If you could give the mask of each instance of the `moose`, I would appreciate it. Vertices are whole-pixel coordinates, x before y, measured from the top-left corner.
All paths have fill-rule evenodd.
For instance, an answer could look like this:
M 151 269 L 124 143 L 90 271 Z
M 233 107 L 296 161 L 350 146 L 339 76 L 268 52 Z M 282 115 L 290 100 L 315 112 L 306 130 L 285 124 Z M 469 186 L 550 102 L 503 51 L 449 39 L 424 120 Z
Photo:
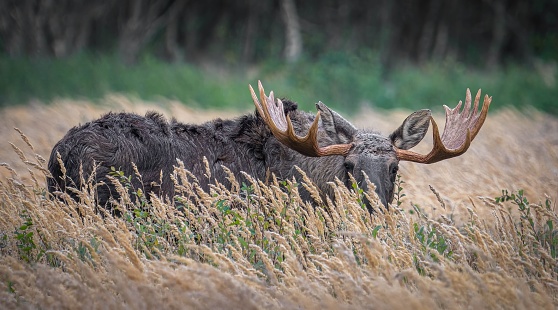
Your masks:
M 273 173 L 279 179 L 288 179 L 301 176 L 295 166 L 304 171 L 324 195 L 332 195 L 333 191 L 329 183 L 338 179 L 350 188 L 352 184 L 349 175 L 353 176 L 363 190 L 367 190 L 366 178 L 376 185 L 375 192 L 386 207 L 394 199 L 394 185 L 400 160 L 429 164 L 461 155 L 466 151 L 484 123 L 492 98 L 486 95 L 479 114 L 478 109 L 481 93 L 479 89 L 471 109 L 471 93 L 467 88 L 465 106 L 461 112 L 462 101 L 453 109 L 446 107 L 446 125 L 441 136 L 430 110 L 424 109 L 410 114 L 396 130 L 386 137 L 374 131 L 359 129 L 320 101 L 316 105 L 318 112 L 314 115 L 297 109 L 297 103 L 286 99 L 275 99 L 273 91 L 267 96 L 262 85 L 258 82 L 260 101 L 250 84 L 249 89 L 256 108 L 255 112 L 233 119 L 217 119 L 201 124 L 183 124 L 173 118 L 169 123 L 160 113 L 148 112 L 145 116 L 129 113 L 109 113 L 96 120 L 71 129 L 53 148 L 48 166 L 52 176 L 48 180 L 49 192 L 66 191 L 69 185 L 80 189 L 82 181 L 95 173 L 96 181 L 103 185 L 96 188 L 97 204 L 110 210 L 110 199 L 119 197 L 107 176 L 113 168 L 133 176 L 136 168 L 141 175 L 141 189 L 160 195 L 174 195 L 174 184 L 169 176 L 180 159 L 191 173 L 201 179 L 206 172 L 206 162 L 215 181 L 228 185 L 226 167 L 239 179 L 244 179 L 242 171 L 261 181 Z M 409 150 L 420 142 L 428 131 L 430 122 L 433 128 L 433 148 L 428 154 L 422 155 Z M 369 212 L 375 212 L 369 202 L 365 201 Z M 310 199 L 309 193 L 302 192 L 303 199 Z M 200 184 L 205 190 L 209 189 L 209 184 Z M 76 197 L 72 191 L 67 191 L 70 196 Z

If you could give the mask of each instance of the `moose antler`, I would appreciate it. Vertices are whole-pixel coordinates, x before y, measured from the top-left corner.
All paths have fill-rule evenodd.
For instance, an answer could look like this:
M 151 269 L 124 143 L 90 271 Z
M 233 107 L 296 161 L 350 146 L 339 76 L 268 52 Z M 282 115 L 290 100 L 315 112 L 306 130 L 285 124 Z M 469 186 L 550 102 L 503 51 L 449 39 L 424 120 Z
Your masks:
M 433 127 L 433 135 L 434 143 L 433 148 L 427 155 L 423 155 L 410 151 L 396 148 L 396 154 L 399 160 L 428 164 L 458 156 L 466 152 L 469 147 L 472 140 L 476 137 L 486 118 L 487 114 L 492 98 L 485 94 L 485 96 L 481 112 L 477 115 L 481 92 L 480 88 L 477 93 L 472 111 L 470 111 L 471 103 L 471 94 L 468 88 L 466 94 L 465 107 L 460 114 L 461 100 L 453 110 L 444 105 L 446 112 L 446 124 L 441 139 L 440 137 L 438 127 L 434 119 L 430 117 Z
M 320 115 L 320 111 L 318 111 L 314 120 L 306 136 L 300 138 L 295 132 L 289 116 L 285 114 L 282 101 L 279 99 L 275 100 L 273 92 L 271 90 L 269 97 L 265 95 L 265 92 L 260 80 L 258 86 L 262 103 L 258 99 L 251 85 L 249 85 L 250 91 L 255 105 L 259 114 L 264 120 L 276 138 L 282 143 L 292 149 L 304 155 L 312 157 L 317 157 L 335 155 L 346 155 L 352 146 L 352 144 L 337 144 L 324 147 L 319 147 L 317 139 L 318 133 L 318 127 Z

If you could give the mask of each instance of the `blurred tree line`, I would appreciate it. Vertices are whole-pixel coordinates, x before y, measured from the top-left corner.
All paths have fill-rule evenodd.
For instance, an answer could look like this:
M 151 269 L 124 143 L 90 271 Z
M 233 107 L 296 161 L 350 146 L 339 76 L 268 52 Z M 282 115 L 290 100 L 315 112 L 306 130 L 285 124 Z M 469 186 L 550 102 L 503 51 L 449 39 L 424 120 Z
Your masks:
M 450 59 L 483 66 L 493 67 L 509 61 L 531 64 L 535 58 L 557 59 L 558 46 L 558 0 L 515 1 L 509 0 L 427 0 L 423 1 L 393 0 L 363 1 L 328 0 L 318 1 L 272 0 L 268 1 L 254 0 L 227 1 L 223 0 L 190 1 L 166 0 L 1 0 L 0 5 L 0 49 L 6 54 L 16 57 L 24 56 L 62 58 L 84 51 L 118 54 L 125 63 L 132 64 L 145 52 L 165 60 L 194 62 L 207 59 L 235 63 L 252 63 L 273 58 L 294 62 L 303 57 L 314 59 L 330 51 L 353 53 L 364 51 L 376 51 L 385 69 L 389 69 L 397 60 L 418 63 Z

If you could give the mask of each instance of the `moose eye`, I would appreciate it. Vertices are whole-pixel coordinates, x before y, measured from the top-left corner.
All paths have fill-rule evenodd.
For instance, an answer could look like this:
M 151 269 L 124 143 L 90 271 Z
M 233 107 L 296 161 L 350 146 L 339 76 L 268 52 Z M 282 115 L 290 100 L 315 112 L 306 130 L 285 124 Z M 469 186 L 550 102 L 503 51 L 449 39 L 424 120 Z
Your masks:
M 345 161 L 344 164 L 345 169 L 350 171 L 353 170 L 354 166 L 354 163 L 349 161 Z
M 398 166 L 396 165 L 392 165 L 390 168 L 390 172 L 392 175 L 396 175 L 398 171 Z

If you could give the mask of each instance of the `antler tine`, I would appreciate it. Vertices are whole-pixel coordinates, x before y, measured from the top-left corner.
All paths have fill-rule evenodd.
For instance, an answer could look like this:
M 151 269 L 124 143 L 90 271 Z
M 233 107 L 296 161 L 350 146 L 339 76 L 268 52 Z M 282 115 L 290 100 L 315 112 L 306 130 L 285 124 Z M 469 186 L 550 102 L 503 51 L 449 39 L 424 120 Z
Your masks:
M 258 112 L 270 129 L 275 137 L 282 143 L 292 149 L 306 156 L 316 157 L 334 155 L 346 155 L 352 146 L 351 144 L 338 144 L 325 147 L 319 147 L 317 139 L 318 137 L 318 128 L 320 116 L 320 111 L 318 111 L 314 120 L 306 136 L 300 137 L 295 133 L 293 125 L 289 116 L 285 114 L 282 101 L 274 98 L 273 90 L 268 97 L 265 95 L 265 91 L 260 81 L 258 81 L 258 86 L 261 102 L 258 99 L 251 85 L 249 85 L 250 92 L 255 105 Z
M 423 155 L 410 151 L 396 148 L 397 157 L 401 160 L 428 164 L 458 156 L 466 152 L 469 147 L 471 142 L 477 135 L 485 121 L 492 98 L 486 94 L 480 114 L 477 114 L 481 94 L 481 90 L 477 91 L 473 108 L 470 112 L 471 106 L 471 93 L 467 88 L 465 104 L 463 111 L 459 112 L 463 101 L 459 101 L 458 105 L 452 109 L 444 105 L 446 112 L 446 124 L 442 136 L 440 137 L 438 126 L 432 116 L 430 119 L 433 127 L 433 138 L 434 142 L 433 149 L 427 155 Z

